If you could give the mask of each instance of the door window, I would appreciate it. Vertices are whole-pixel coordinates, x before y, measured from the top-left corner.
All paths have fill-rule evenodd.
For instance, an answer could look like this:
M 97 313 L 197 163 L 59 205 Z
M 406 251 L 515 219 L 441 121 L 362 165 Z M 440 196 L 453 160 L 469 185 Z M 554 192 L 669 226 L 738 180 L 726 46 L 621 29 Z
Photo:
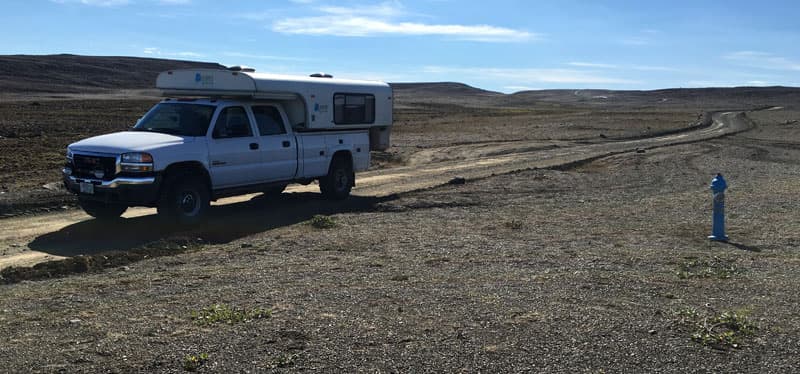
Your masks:
M 228 138 L 247 137 L 253 136 L 250 122 L 244 108 L 242 107 L 227 107 L 222 110 L 217 119 L 212 136 L 216 139 Z
M 252 110 L 261 136 L 278 135 L 286 133 L 285 125 L 279 110 L 273 106 L 253 106 Z

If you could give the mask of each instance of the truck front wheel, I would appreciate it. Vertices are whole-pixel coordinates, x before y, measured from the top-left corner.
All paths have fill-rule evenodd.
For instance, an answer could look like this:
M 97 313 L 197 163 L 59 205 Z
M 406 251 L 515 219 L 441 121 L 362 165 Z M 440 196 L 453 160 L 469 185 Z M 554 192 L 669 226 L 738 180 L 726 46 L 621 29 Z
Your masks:
M 354 184 L 354 174 L 351 163 L 343 157 L 337 157 L 332 162 L 328 174 L 320 179 L 320 190 L 324 198 L 335 200 L 341 200 L 348 197 Z
M 124 205 L 114 204 L 108 204 L 98 201 L 79 199 L 78 202 L 81 208 L 89 215 L 99 220 L 113 220 L 117 219 L 126 211 L 128 207 Z
M 172 221 L 176 222 L 183 225 L 191 225 L 199 223 L 205 216 L 209 207 L 210 201 L 209 191 L 206 184 L 202 179 L 194 177 L 186 178 L 169 178 L 172 180 L 167 183 L 165 193 L 158 207 L 158 213 Z

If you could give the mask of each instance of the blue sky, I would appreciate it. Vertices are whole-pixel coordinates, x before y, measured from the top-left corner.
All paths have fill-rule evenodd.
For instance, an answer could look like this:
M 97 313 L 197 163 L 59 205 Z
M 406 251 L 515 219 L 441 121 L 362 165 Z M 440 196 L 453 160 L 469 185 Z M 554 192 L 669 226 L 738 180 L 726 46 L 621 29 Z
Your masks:
M 350 0 L 221 1 L 187 0 L 4 0 L 0 8 L 0 54 L 52 54 L 121 55 L 211 61 L 229 65 L 241 64 L 256 67 L 259 71 L 295 74 L 326 72 L 339 77 L 376 79 L 394 82 L 456 81 L 491 90 L 510 92 L 528 89 L 571 88 L 648 89 L 675 87 L 800 85 L 800 3 L 796 1 L 684 1 L 562 0 L 558 1 Z

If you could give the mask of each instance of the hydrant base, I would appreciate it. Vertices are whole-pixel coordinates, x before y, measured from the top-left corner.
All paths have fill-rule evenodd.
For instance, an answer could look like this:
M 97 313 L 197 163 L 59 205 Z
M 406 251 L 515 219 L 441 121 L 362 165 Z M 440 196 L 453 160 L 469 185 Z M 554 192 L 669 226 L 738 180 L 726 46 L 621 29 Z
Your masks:
M 728 236 L 720 236 L 710 235 L 712 236 L 708 236 L 708 239 L 712 241 L 728 242 L 729 238 Z

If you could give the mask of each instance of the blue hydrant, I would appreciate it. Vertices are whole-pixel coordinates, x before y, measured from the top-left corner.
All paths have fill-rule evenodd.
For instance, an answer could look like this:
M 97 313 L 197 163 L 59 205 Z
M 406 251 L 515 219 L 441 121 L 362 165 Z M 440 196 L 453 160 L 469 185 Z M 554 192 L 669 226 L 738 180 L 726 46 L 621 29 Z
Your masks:
M 710 240 L 717 241 L 728 241 L 728 237 L 725 233 L 725 215 L 724 211 L 725 199 L 725 191 L 727 188 L 727 183 L 721 174 L 717 174 L 711 183 L 710 188 L 713 194 L 713 208 L 712 231 L 712 235 L 708 237 Z

